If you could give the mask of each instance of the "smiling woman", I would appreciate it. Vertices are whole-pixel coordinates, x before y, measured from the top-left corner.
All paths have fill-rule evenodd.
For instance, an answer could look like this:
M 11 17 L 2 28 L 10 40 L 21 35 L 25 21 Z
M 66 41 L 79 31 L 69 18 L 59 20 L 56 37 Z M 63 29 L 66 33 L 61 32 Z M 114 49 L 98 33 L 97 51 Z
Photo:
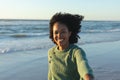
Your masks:
M 53 38 L 55 43 L 59 46 L 59 50 L 62 50 L 68 47 L 69 45 L 69 38 L 71 34 L 70 30 L 69 32 L 68 30 L 66 26 L 66 25 L 59 23 L 55 23 L 53 27 Z
M 50 23 L 50 37 L 52 41 L 57 45 L 53 47 L 48 51 L 49 68 L 48 75 L 48 80 L 93 80 L 93 73 L 91 68 L 88 63 L 86 56 L 86 55 L 83 49 L 74 44 L 75 43 L 79 42 L 78 41 L 79 36 L 77 35 L 80 31 L 81 26 L 80 24 L 83 18 L 83 16 L 78 15 L 74 15 L 67 13 L 61 14 L 63 13 L 57 13 L 51 18 Z

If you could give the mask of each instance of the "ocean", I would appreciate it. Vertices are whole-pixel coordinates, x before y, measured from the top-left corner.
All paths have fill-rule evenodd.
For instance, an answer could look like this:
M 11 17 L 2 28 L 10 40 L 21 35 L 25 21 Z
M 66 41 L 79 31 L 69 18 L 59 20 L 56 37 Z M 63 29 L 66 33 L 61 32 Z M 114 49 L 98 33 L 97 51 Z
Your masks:
M 23 51 L 30 51 L 43 49 L 52 47 L 54 45 L 50 39 L 49 38 L 49 20 L 28 20 L 10 19 L 1 19 L 0 22 L 0 54 L 3 53 L 11 53 Z M 83 21 L 82 24 L 81 32 L 79 34 L 80 38 L 78 44 L 82 45 L 87 44 L 99 43 L 104 42 L 108 42 L 119 41 L 120 39 L 120 21 Z
M 7 19 L 1 19 L 0 22 L 0 80 L 47 80 L 48 66 L 48 59 L 47 55 L 48 49 L 55 45 L 54 44 L 49 38 L 49 20 L 33 20 Z M 120 72 L 119 68 L 120 60 L 119 56 L 120 56 L 119 52 L 120 46 L 120 21 L 83 21 L 82 24 L 81 32 L 79 34 L 80 38 L 77 44 L 79 46 L 84 49 L 87 55 L 87 59 L 89 60 L 89 63 L 93 70 L 95 78 L 95 80 L 119 80 Z

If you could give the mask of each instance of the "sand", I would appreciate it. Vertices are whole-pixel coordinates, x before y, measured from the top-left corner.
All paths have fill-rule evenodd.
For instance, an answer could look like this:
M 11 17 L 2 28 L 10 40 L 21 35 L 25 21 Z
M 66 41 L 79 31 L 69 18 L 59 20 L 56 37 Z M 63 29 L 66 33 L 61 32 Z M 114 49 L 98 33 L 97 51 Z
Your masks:
M 0 54 L 0 80 L 47 80 L 48 65 L 47 54 L 48 49 L 40 49 L 42 50 L 25 51 L 16 52 L 12 53 Z M 84 49 L 87 55 L 87 57 L 89 61 L 89 63 L 93 69 L 95 77 L 95 80 L 120 80 L 120 68 L 119 70 L 120 62 L 120 41 L 115 41 L 117 42 L 110 42 L 98 43 L 82 45 L 78 45 Z

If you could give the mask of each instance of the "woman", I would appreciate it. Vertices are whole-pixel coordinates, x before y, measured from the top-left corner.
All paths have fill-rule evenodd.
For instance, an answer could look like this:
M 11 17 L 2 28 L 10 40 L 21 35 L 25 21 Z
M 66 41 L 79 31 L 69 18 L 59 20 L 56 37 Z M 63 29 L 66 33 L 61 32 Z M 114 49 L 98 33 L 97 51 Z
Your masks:
M 86 58 L 86 56 L 85 52 L 81 48 L 74 44 L 78 42 L 78 38 L 79 38 L 78 34 L 80 31 L 81 25 L 80 25 L 83 18 L 83 16 L 78 15 L 74 15 L 67 13 L 57 13 L 51 18 L 50 23 L 50 38 L 56 45 L 50 49 L 49 48 L 48 55 L 49 67 L 48 76 L 48 80 L 93 80 L 93 73 L 91 68 L 90 67 Z

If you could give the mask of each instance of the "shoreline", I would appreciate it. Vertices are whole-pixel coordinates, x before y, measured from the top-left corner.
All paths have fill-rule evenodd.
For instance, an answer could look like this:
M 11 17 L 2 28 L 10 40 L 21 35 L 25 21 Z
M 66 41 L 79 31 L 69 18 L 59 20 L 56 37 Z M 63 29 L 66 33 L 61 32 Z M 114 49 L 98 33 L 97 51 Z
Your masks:
M 47 53 L 48 49 L 43 49 L 39 50 L 29 51 L 24 51 L 7 54 L 1 54 L 0 57 L 0 80 L 47 80 L 48 65 L 47 58 Z M 120 41 L 114 41 L 116 42 L 111 42 L 97 43 L 93 44 L 77 45 L 80 46 L 86 52 L 87 58 L 91 67 L 92 67 L 94 72 L 95 78 L 97 80 L 119 80 L 120 72 L 119 68 L 120 64 L 120 53 L 119 55 L 120 49 Z
M 108 42 L 93 44 L 85 45 L 81 46 L 85 51 L 87 55 L 88 59 L 88 60 L 90 64 L 93 69 L 95 77 L 95 80 L 119 80 L 120 72 L 119 68 L 120 64 L 120 53 L 119 55 L 120 49 L 120 41 L 116 41 L 114 42 Z

